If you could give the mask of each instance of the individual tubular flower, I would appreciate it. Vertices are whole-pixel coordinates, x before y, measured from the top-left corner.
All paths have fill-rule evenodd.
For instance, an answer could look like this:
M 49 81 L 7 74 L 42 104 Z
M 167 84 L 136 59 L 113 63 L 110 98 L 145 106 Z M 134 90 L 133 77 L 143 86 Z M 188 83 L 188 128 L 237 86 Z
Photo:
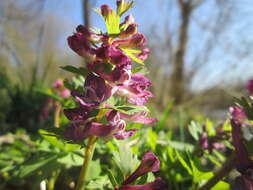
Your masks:
M 117 93 L 128 98 L 128 102 L 133 104 L 141 106 L 142 105 L 148 101 L 148 98 L 153 97 L 154 97 L 152 93 L 150 91 L 146 90 L 151 84 L 151 81 L 145 77 L 141 74 L 132 74 L 131 77 L 131 79 L 128 85 L 125 85 L 119 86 Z
M 84 88 L 85 92 L 83 93 L 81 93 L 77 91 L 72 91 L 72 96 L 74 96 L 79 103 L 83 106 L 91 107 L 95 107 L 99 106 L 102 102 L 106 101 L 114 92 L 114 88 L 107 84 L 103 78 L 93 75 L 95 74 L 91 74 L 89 75 L 88 75 L 85 81 Z
M 142 176 L 149 172 L 157 172 L 160 168 L 160 162 L 158 158 L 151 152 L 147 152 L 143 157 L 141 162 L 138 168 L 124 181 L 121 187 L 115 187 L 115 190 L 165 190 L 168 188 L 167 187 L 164 181 L 160 178 L 156 178 L 155 181 L 146 184 L 140 185 L 128 185 L 131 183 L 141 176 Z
M 150 52 L 149 48 L 145 48 L 140 52 L 142 53 L 137 54 L 138 59 L 145 61 L 147 59 Z
M 136 169 L 134 173 L 129 176 L 123 183 L 123 185 L 129 184 L 131 183 L 141 176 L 149 172 L 157 172 L 160 168 L 160 162 L 158 158 L 151 152 L 147 152 L 143 157 L 141 163 L 137 169 Z
M 111 76 L 113 83 L 115 83 L 117 85 L 128 85 L 131 79 L 131 64 L 125 63 L 127 64 L 123 64 L 115 68 L 112 72 L 112 78 Z
M 136 48 L 141 47 L 145 45 L 146 45 L 147 40 L 146 39 L 144 35 L 140 33 L 137 33 L 133 35 L 129 38 L 124 40 L 115 40 L 112 44 L 112 45 L 122 48 Z
M 141 185 L 122 185 L 124 186 L 117 188 L 116 186 L 115 190 L 166 190 L 167 188 L 167 187 L 163 179 L 159 178 L 156 178 L 155 181 L 145 184 Z
M 86 61 L 90 62 L 94 60 L 95 60 L 95 56 L 93 52 L 93 49 L 89 46 L 91 45 L 87 38 L 82 34 L 82 33 L 78 32 L 73 35 L 69 37 L 68 37 L 67 41 L 68 40 L 69 47 L 80 56 L 84 57 Z
M 138 25 L 134 23 L 130 24 L 129 24 L 126 29 L 119 34 L 119 38 L 123 39 L 126 38 L 130 37 L 131 36 L 136 33 L 137 33 L 137 29 Z

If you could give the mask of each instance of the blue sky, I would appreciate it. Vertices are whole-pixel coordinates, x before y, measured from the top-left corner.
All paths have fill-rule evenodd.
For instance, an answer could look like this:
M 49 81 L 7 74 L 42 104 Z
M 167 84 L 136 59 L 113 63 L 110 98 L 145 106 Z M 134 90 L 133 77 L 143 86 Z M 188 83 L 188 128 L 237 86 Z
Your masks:
M 208 86 L 225 82 L 234 82 L 248 78 L 253 75 L 253 67 L 248 56 L 245 60 L 245 49 L 241 44 L 249 43 L 248 48 L 250 48 L 253 41 L 252 37 L 253 25 L 249 23 L 253 18 L 252 10 L 253 4 L 252 0 L 242 0 L 237 2 L 237 9 L 232 18 L 234 23 L 229 27 L 220 38 L 217 43 L 221 46 L 229 46 L 227 47 L 217 48 L 211 55 L 209 62 L 198 74 L 193 81 L 192 87 L 195 89 L 201 89 Z M 149 35 L 151 30 L 158 34 L 166 35 L 164 22 L 169 26 L 175 26 L 179 24 L 178 19 L 178 13 L 176 9 L 169 9 L 170 4 L 173 6 L 173 3 L 168 3 L 176 0 L 136 0 L 134 8 L 130 10 L 139 25 L 139 30 Z M 47 0 L 46 8 L 46 12 L 54 15 L 67 26 L 61 32 L 63 39 L 72 33 L 77 25 L 82 23 L 81 0 Z M 204 47 L 201 46 L 201 40 L 205 39 L 208 33 L 203 34 L 198 26 L 198 22 L 201 22 L 210 24 L 213 22 L 212 15 L 215 15 L 214 0 L 209 0 L 205 3 L 194 12 L 194 20 L 191 24 L 191 30 L 190 28 L 191 38 L 189 45 L 190 47 L 186 59 L 191 61 L 197 52 L 203 53 L 201 51 Z M 92 23 L 94 27 L 105 29 L 105 28 L 102 18 L 94 12 L 92 14 Z M 114 7 L 115 0 L 97 0 L 95 4 L 93 0 L 92 6 L 97 7 L 103 4 L 108 4 L 112 7 Z M 235 58 L 234 54 L 241 52 L 241 59 Z M 65 42 L 63 45 L 63 49 L 68 48 Z M 169 21 L 165 20 L 170 17 Z M 161 41 L 156 43 L 162 43 L 162 38 Z

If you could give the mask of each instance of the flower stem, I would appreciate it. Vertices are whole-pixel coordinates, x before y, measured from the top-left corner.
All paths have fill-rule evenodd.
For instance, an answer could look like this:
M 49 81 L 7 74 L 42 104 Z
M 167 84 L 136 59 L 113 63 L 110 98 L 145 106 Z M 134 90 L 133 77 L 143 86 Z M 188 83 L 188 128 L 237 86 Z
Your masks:
M 76 190 L 84 190 L 85 186 L 86 175 L 87 175 L 89 167 L 89 164 L 92 159 L 95 146 L 95 143 L 97 139 L 95 136 L 90 136 L 88 140 L 88 144 L 85 150 L 83 166 L 82 166 L 78 180 L 77 185 L 75 189 Z
M 54 104 L 55 108 L 54 113 L 54 126 L 57 128 L 61 127 L 60 126 L 60 120 L 61 106 L 60 102 L 55 102 L 55 106 Z
M 224 163 L 223 167 L 218 170 L 211 179 L 207 181 L 208 182 L 204 184 L 204 185 L 197 189 L 198 190 L 209 190 L 214 186 L 228 174 L 229 174 L 231 170 L 235 167 L 235 154 L 233 153 L 231 157 L 225 162 L 227 163 Z

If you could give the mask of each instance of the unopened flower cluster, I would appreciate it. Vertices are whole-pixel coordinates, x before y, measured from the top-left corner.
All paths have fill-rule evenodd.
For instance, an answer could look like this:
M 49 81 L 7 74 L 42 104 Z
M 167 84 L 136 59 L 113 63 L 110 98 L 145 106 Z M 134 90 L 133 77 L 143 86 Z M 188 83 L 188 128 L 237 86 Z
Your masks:
M 109 139 L 113 137 L 117 139 L 123 139 L 128 138 L 135 134 L 138 129 L 126 129 L 126 121 L 149 124 L 157 121 L 152 118 L 147 118 L 148 111 L 143 110 L 134 112 L 130 114 L 127 112 L 121 111 L 107 101 L 113 96 L 121 97 L 125 106 L 139 107 L 143 107 L 150 97 L 154 95 L 146 89 L 151 85 L 151 81 L 142 74 L 133 71 L 134 62 L 141 63 L 147 59 L 149 53 L 149 49 L 144 47 L 147 41 L 144 35 L 138 32 L 138 27 L 134 20 L 133 16 L 129 15 L 125 17 L 124 21 L 120 23 L 120 17 L 131 7 L 132 2 L 117 1 L 117 12 L 107 5 L 103 5 L 97 10 L 102 16 L 106 23 L 108 32 L 104 33 L 100 32 L 95 32 L 88 28 L 82 25 L 77 26 L 76 31 L 72 36 L 68 37 L 68 43 L 70 48 L 77 54 L 85 59 L 88 74 L 85 80 L 82 91 L 72 90 L 71 94 L 77 102 L 79 107 L 64 110 L 64 113 L 70 121 L 70 125 L 65 132 L 65 138 L 69 140 L 82 140 L 91 136 L 96 136 L 105 139 Z
M 235 148 L 235 154 L 236 158 L 235 163 L 236 168 L 241 175 L 236 178 L 235 181 L 235 189 L 242 190 L 252 190 L 253 188 L 253 163 L 252 156 L 250 153 L 251 151 L 249 146 L 252 145 L 252 138 L 253 134 L 252 131 L 253 127 L 251 122 L 252 118 L 253 111 L 252 102 L 248 103 L 247 104 L 247 110 L 246 108 L 239 105 L 230 108 L 231 119 L 232 131 L 232 141 Z M 252 99 L 253 93 L 253 80 L 249 80 L 247 84 L 247 88 L 248 92 Z

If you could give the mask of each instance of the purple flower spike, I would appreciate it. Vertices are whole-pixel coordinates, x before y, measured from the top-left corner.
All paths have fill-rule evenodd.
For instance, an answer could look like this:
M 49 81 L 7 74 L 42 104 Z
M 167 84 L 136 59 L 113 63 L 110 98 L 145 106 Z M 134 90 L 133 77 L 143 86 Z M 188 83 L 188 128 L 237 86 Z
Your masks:
M 250 158 L 244 143 L 241 130 L 242 124 L 237 121 L 232 119 L 231 121 L 232 129 L 232 141 L 235 148 L 236 158 L 236 167 L 239 172 L 243 174 L 244 174 L 247 169 L 249 168 L 253 168 L 253 162 Z
M 253 79 L 252 79 L 248 81 L 246 85 L 246 87 L 248 91 L 250 96 L 253 96 Z
M 167 186 L 163 179 L 159 178 L 156 178 L 155 181 L 145 184 L 141 185 L 125 185 L 121 187 L 117 188 L 116 186 L 115 190 L 167 190 Z
M 128 177 L 124 182 L 123 185 L 129 184 L 136 180 L 139 177 L 149 172 L 157 172 L 160 168 L 160 163 L 159 159 L 155 156 L 153 152 L 147 152 L 143 157 L 140 165 L 133 174 Z

